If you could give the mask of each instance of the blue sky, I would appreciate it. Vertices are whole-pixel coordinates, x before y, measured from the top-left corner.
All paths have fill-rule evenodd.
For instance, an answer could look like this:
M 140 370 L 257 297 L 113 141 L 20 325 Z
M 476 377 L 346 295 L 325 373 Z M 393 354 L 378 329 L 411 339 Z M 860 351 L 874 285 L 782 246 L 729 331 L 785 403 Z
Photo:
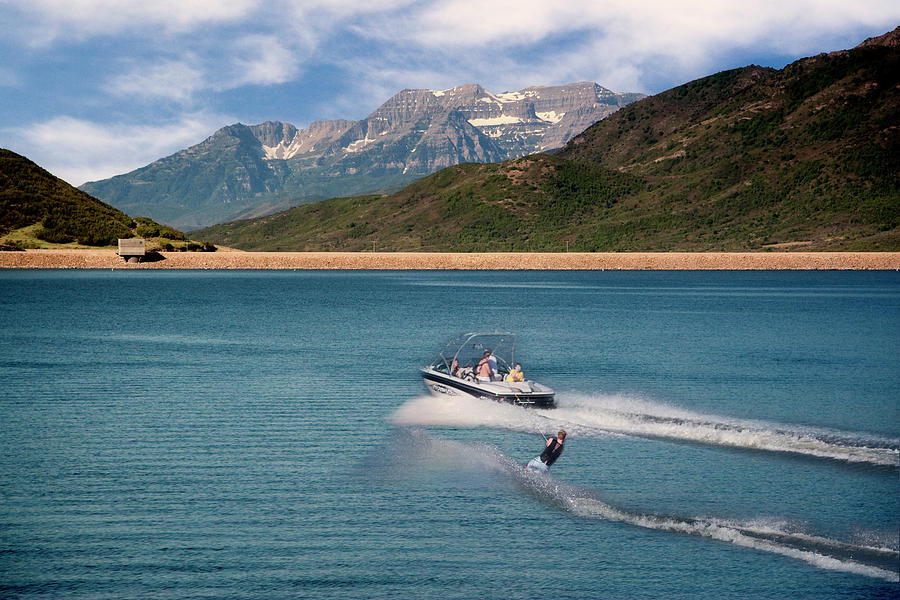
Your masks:
M 479 83 L 494 93 L 531 87 L 592 80 L 614 91 L 638 91 L 652 94 L 721 70 L 751 64 L 780 67 L 802 56 L 847 48 L 900 26 L 899 0 L 710 0 L 658 1 L 636 0 L 367 0 L 0 0 L 0 145 L 24 155 L 74 185 L 127 172 L 199 142 L 224 125 L 279 120 L 305 127 L 314 120 L 365 117 L 396 92 L 406 88 L 444 89 L 466 83 Z

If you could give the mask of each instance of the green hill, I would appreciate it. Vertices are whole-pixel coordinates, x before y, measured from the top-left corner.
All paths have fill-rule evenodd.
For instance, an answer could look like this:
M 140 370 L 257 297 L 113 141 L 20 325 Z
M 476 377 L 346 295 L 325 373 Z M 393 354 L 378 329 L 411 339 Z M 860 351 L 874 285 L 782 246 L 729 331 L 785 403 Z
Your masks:
M 62 244 L 72 244 L 78 246 L 114 246 L 118 239 L 137 236 L 185 241 L 184 234 L 169 227 L 162 226 L 147 218 L 133 219 L 120 211 L 81 191 L 49 173 L 28 159 L 9 150 L 0 149 L 0 247 L 14 249 Z
M 637 236 L 653 236 L 657 249 L 686 243 L 701 247 L 754 249 L 777 243 L 807 243 L 821 249 L 900 249 L 900 97 L 900 53 L 897 46 L 874 45 L 801 60 L 780 71 L 751 67 L 720 73 L 647 99 L 594 126 L 573 140 L 559 156 L 570 160 L 588 162 L 637 176 L 645 182 L 644 192 L 617 211 L 619 222 Z M 639 218 L 626 218 L 627 209 L 639 210 Z
M 269 250 L 564 251 L 761 250 L 775 248 L 818 250 L 900 250 L 900 28 L 853 49 L 802 59 L 780 70 L 752 66 L 715 74 L 634 103 L 589 128 L 555 156 L 538 155 L 492 165 L 461 165 L 436 173 L 392 195 L 336 199 L 296 208 L 260 219 L 224 224 L 195 232 L 207 239 L 244 249 Z
M 192 234 L 246 250 L 306 251 L 321 250 L 361 251 L 373 249 L 399 251 L 547 251 L 565 249 L 565 240 L 574 239 L 587 224 L 577 222 L 579 215 L 594 208 L 600 201 L 612 203 L 620 196 L 639 190 L 641 181 L 633 176 L 544 155 L 535 155 L 503 163 L 458 165 L 429 176 L 390 196 L 370 196 L 334 199 L 292 209 L 262 218 L 223 224 L 199 230 Z

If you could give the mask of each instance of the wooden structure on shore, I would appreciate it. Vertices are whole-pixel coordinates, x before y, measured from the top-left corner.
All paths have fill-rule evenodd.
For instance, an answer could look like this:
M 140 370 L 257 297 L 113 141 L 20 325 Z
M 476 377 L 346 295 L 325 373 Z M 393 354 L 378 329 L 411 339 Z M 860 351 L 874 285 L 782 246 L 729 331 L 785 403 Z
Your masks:
M 128 262 L 139 262 L 144 258 L 146 251 L 145 240 L 142 238 L 135 238 L 121 239 L 118 240 L 118 250 L 117 254 L 122 257 Z

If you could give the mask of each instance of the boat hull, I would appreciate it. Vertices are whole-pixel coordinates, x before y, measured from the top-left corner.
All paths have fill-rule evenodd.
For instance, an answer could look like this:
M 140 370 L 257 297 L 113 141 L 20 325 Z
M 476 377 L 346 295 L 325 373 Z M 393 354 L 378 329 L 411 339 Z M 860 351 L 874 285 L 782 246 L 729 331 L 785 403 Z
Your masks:
M 478 399 L 489 400 L 528 407 L 547 408 L 555 407 L 555 395 L 552 390 L 534 382 L 486 382 L 468 381 L 429 369 L 422 369 L 421 373 L 425 384 L 431 394 L 439 397 L 448 396 L 466 396 Z

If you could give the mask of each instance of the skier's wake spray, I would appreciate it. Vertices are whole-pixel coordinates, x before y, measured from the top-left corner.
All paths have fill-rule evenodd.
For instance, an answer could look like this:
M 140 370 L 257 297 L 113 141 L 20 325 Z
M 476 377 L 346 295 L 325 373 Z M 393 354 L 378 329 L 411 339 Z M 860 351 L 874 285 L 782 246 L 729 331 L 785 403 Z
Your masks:
M 538 500 L 584 518 L 600 521 L 618 521 L 645 528 L 701 537 L 798 559 L 820 568 L 854 573 L 890 581 L 898 581 L 898 552 L 897 539 L 866 543 L 848 543 L 801 531 L 775 519 L 743 522 L 705 517 L 696 518 L 631 511 L 619 508 L 604 501 L 601 491 L 570 485 L 555 478 L 549 472 L 524 469 L 521 464 L 491 444 L 472 444 L 432 438 L 419 429 L 396 429 L 394 435 L 402 439 L 389 444 L 386 448 L 404 448 L 402 455 L 377 457 L 372 463 L 391 465 L 389 477 L 404 476 L 415 463 L 430 470 L 443 468 L 457 475 L 462 470 L 475 474 L 500 474 L 517 487 Z M 482 481 L 494 481 L 494 477 L 485 477 Z

